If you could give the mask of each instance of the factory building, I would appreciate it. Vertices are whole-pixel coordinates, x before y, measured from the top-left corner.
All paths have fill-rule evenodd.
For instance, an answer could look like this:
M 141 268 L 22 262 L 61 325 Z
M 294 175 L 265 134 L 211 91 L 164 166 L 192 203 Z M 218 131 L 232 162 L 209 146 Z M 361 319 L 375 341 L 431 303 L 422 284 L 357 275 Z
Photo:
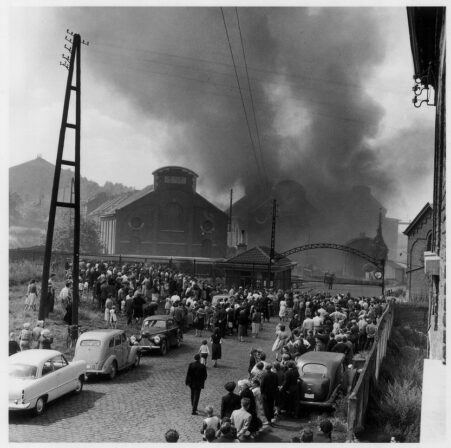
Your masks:
M 104 204 L 92 213 L 99 220 L 101 236 L 107 254 L 126 254 L 156 256 L 221 258 L 226 256 L 227 234 L 227 215 L 195 191 L 198 174 L 186 168 L 175 166 L 167 166 L 153 172 L 154 184 L 134 194 L 112 200 Z

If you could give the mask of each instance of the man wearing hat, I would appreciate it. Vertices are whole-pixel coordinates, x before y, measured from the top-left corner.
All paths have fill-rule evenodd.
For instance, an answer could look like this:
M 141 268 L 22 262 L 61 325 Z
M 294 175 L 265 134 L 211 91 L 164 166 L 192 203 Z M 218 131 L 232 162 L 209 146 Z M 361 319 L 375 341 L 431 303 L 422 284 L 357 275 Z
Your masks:
M 229 418 L 234 410 L 240 409 L 240 398 L 234 391 L 236 387 L 236 383 L 232 381 L 225 383 L 224 387 L 228 393 L 222 397 L 221 402 L 221 409 L 220 416 L 221 420 L 228 417 Z

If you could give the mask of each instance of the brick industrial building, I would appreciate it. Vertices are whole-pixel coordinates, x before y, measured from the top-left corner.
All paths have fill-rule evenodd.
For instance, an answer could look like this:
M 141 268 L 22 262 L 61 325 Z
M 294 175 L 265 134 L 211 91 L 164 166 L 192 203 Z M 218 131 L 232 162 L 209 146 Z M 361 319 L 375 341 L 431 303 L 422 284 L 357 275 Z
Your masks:
M 99 219 L 101 235 L 107 254 L 127 254 L 165 256 L 221 258 L 226 256 L 227 232 L 227 215 L 196 192 L 197 174 L 186 168 L 175 166 L 167 166 L 153 172 L 154 184 L 130 196 L 121 197 L 106 203 L 93 212 Z

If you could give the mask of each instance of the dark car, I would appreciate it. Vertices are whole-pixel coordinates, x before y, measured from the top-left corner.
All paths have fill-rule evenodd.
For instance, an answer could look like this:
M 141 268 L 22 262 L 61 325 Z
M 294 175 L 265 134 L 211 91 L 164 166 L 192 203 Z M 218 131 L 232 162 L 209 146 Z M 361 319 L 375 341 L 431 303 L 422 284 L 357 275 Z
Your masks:
M 346 381 L 343 362 L 345 354 L 339 353 L 335 353 L 320 351 L 310 351 L 300 356 L 297 360 L 297 365 L 299 373 L 300 387 L 300 403 L 315 406 L 332 407 L 335 399 L 340 388 L 345 389 Z
M 169 348 L 173 346 L 180 347 L 182 338 L 181 330 L 174 320 L 172 316 L 166 315 L 154 315 L 144 319 L 142 326 L 140 335 L 137 339 L 139 348 L 142 353 L 158 352 L 162 355 L 166 354 Z

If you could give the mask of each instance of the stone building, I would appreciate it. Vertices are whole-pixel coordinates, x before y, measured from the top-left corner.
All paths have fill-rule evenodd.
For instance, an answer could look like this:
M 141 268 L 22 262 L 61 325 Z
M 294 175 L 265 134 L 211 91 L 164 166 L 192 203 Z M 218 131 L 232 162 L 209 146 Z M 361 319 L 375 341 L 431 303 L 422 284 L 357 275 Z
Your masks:
M 131 254 L 135 255 L 222 258 L 226 256 L 227 233 L 227 215 L 196 192 L 196 182 L 198 175 L 189 169 L 176 166 L 167 166 L 153 172 L 154 184 L 128 196 L 114 199 L 104 204 L 91 214 L 98 217 L 100 224 L 101 237 L 106 249 L 106 254 Z
M 423 378 L 423 391 L 428 391 L 422 395 L 420 442 L 425 442 L 445 445 L 447 436 L 446 431 L 448 420 L 447 416 L 446 385 L 447 380 L 446 357 L 446 7 L 408 7 L 407 12 L 410 38 L 414 67 L 415 91 L 414 104 L 418 107 L 422 105 L 423 96 L 416 96 L 426 94 L 427 104 L 435 106 L 434 176 L 431 250 L 424 253 L 425 272 L 431 277 L 428 342 L 428 359 L 424 361 Z M 425 148 L 425 153 L 432 154 L 432 148 Z
M 406 296 L 408 301 L 428 303 L 431 284 L 430 280 L 424 269 L 424 253 L 432 249 L 432 227 L 433 209 L 428 202 L 403 232 L 408 237 L 407 256 L 407 268 L 406 272 L 407 280 Z

